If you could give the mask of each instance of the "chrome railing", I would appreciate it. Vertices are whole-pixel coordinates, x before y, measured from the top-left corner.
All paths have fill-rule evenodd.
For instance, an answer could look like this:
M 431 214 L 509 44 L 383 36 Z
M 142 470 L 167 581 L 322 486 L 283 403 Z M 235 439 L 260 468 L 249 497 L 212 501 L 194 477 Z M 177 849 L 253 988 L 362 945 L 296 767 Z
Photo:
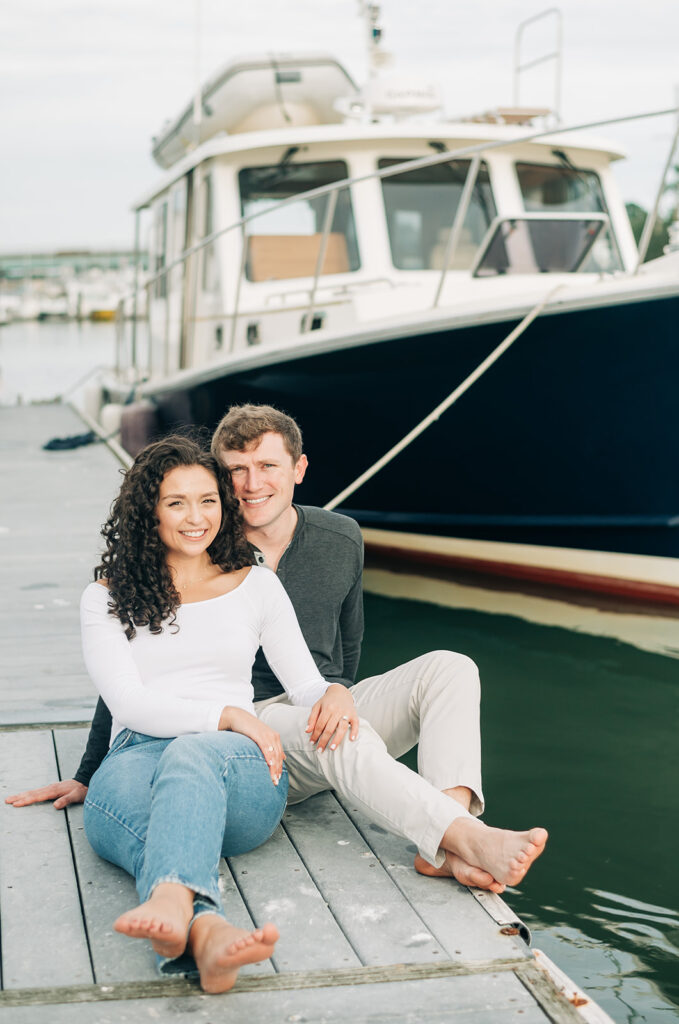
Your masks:
M 552 7 L 522 21 L 516 31 L 514 48 L 513 99 L 515 107 L 519 107 L 519 97 L 521 76 L 525 71 L 544 63 L 551 61 L 555 61 L 554 92 L 554 113 L 558 125 L 560 118 L 562 63 L 563 16 L 560 8 Z M 528 26 L 551 16 L 556 18 L 555 47 L 553 51 L 527 61 L 521 61 L 521 51 L 524 31 Z

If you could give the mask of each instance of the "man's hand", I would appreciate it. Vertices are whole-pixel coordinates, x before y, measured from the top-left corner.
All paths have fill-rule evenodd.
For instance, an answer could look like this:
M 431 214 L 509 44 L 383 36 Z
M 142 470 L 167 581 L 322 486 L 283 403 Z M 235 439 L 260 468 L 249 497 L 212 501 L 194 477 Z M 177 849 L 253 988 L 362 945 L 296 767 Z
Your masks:
M 223 709 L 219 724 L 219 729 L 237 732 L 249 737 L 258 745 L 268 764 L 273 783 L 278 786 L 285 758 L 281 742 L 280 735 L 260 720 L 253 714 L 237 707 L 228 706 Z
M 359 730 L 359 717 L 350 691 L 341 684 L 331 684 L 324 695 L 312 708 L 306 731 L 310 736 L 310 741 L 317 744 L 317 748 L 321 753 L 329 743 L 331 751 L 336 749 L 350 730 L 350 740 L 355 740 Z
M 6 798 L 5 802 L 16 807 L 20 807 L 53 800 L 55 809 L 62 809 L 69 805 L 84 802 L 88 789 L 85 785 L 72 779 L 68 779 L 48 785 L 44 787 L 23 792 Z

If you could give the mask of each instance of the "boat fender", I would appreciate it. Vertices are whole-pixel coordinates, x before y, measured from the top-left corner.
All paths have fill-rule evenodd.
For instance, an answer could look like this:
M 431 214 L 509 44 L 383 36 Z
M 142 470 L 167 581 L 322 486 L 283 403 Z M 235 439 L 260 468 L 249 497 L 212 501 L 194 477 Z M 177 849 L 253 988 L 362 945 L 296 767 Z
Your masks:
M 120 430 L 121 422 L 121 417 L 123 406 L 117 403 L 107 403 L 102 406 L 99 416 L 99 421 L 104 431 L 107 435 L 116 433 Z
M 100 384 L 90 384 L 83 389 L 82 404 L 83 410 L 90 419 L 96 422 L 98 421 L 103 404 L 103 390 Z
M 155 437 L 160 433 L 156 406 L 148 400 L 142 400 L 128 404 L 121 409 L 120 428 L 120 444 L 133 458 Z

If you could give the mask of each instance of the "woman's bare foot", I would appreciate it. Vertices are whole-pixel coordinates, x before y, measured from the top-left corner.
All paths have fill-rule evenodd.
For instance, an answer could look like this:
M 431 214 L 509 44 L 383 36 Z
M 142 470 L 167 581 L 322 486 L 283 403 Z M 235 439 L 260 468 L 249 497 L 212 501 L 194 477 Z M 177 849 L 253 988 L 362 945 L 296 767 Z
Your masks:
M 490 873 L 467 863 L 460 857 L 455 854 L 446 852 L 446 860 L 440 868 L 436 868 L 419 855 L 416 855 L 414 864 L 415 870 L 422 874 L 434 877 L 453 877 L 462 885 L 484 889 L 500 894 L 505 891 L 505 885 L 496 881 Z
M 132 937 L 149 939 L 154 950 L 162 956 L 173 958 L 180 956 L 186 948 L 188 928 L 193 914 L 193 892 L 180 885 L 172 883 L 161 883 L 153 892 L 149 900 L 120 916 L 114 923 L 114 930 Z
M 444 849 L 460 857 L 468 864 L 475 865 L 491 874 L 495 880 L 504 885 L 516 885 L 521 881 L 532 864 L 543 851 L 549 835 L 544 828 L 534 828 L 529 831 L 518 832 L 490 827 L 475 819 L 467 818 L 456 818 L 446 832 L 441 844 Z
M 240 967 L 246 964 L 268 959 L 272 954 L 280 933 L 273 924 L 267 923 L 263 927 L 250 932 L 232 926 L 217 914 L 204 914 L 197 918 L 192 927 L 189 942 L 189 948 L 199 969 L 201 986 L 206 993 L 223 993 L 232 988 L 236 981 Z

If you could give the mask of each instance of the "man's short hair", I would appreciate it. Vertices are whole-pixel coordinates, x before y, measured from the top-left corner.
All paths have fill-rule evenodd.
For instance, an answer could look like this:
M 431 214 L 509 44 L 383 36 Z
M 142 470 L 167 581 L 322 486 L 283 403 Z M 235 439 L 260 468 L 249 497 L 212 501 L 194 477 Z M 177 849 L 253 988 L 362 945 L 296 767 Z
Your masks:
M 286 449 L 296 464 L 302 454 L 302 435 L 299 427 L 293 418 L 269 405 L 246 404 L 231 407 L 215 429 L 211 444 L 212 454 L 218 458 L 224 450 L 244 451 L 256 446 L 265 433 L 272 432 L 281 435 Z

